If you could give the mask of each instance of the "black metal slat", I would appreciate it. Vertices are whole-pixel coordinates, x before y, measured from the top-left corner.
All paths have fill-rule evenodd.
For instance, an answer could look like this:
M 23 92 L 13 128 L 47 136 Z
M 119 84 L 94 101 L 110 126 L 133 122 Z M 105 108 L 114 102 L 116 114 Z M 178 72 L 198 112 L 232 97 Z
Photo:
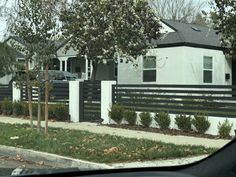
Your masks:
M 220 111 L 228 113 L 226 112 L 232 112 L 236 113 L 236 109 L 229 108 L 225 107 L 218 107 L 214 108 L 208 107 L 202 107 L 186 106 L 169 105 L 153 104 L 143 104 L 137 103 L 139 104 L 133 103 L 134 104 L 127 103 L 121 102 L 123 103 L 119 103 L 125 106 L 129 106 L 134 108 L 137 107 L 148 107 L 153 108 L 157 107 L 157 108 L 174 109 L 179 109 L 192 110 L 201 111 L 199 112 L 204 111 Z
M 115 85 L 116 88 L 122 87 L 131 88 L 137 88 L 135 87 L 142 88 L 148 88 L 146 87 L 151 88 L 151 87 L 158 88 L 168 88 L 166 87 L 171 88 L 204 88 L 221 89 L 236 89 L 236 85 L 184 85 L 174 84 L 176 85 L 168 84 L 118 84 L 120 85 Z
M 178 104 L 184 104 L 199 105 L 206 106 L 214 104 L 214 105 L 221 106 L 235 106 L 236 108 L 236 102 L 232 103 L 224 102 L 212 102 L 202 101 L 204 100 L 200 101 L 191 101 L 175 100 L 171 99 L 167 100 L 157 99 L 147 99 L 143 98 L 143 99 L 121 98 L 117 97 L 117 102 L 128 102 L 132 104 L 132 103 L 139 102 L 139 103 L 142 102 L 143 104 L 156 103 L 168 103 L 173 104 L 171 103 Z
M 171 98 L 176 99 L 174 98 L 187 99 L 199 99 L 216 100 L 236 100 L 236 97 L 229 96 L 225 97 L 227 96 L 204 96 L 200 95 L 196 96 L 184 95 L 176 95 L 172 94 L 174 95 L 167 94 L 169 95 L 164 94 L 160 95 L 154 94 L 148 94 L 142 95 L 141 93 L 139 94 L 133 94 L 119 93 L 115 93 L 115 97 L 120 96 L 125 96 L 130 97 L 134 96 L 139 97 L 147 97 L 151 98 L 149 97 L 156 98 Z
M 118 92 L 134 93 L 132 92 L 136 93 L 140 93 L 144 94 L 145 93 L 173 93 L 177 94 L 175 93 L 193 94 L 227 94 L 225 95 L 230 94 L 236 94 L 236 91 L 221 91 L 215 90 L 217 91 L 211 90 L 171 90 L 155 89 L 141 89 L 143 90 L 139 89 L 115 89 L 115 93 L 116 92 L 120 93 Z

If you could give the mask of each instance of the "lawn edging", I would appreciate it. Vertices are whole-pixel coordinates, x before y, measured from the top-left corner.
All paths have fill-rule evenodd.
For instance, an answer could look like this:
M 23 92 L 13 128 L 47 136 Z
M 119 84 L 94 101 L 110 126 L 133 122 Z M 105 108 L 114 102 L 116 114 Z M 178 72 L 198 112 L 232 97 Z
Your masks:
M 100 163 L 96 163 L 78 159 L 75 159 L 58 155 L 44 152 L 36 151 L 29 149 L 18 148 L 9 146 L 0 145 L 0 155 L 1 155 L 14 158 L 18 156 L 27 161 L 37 163 L 42 162 L 45 164 L 43 165 L 52 166 L 53 163 L 53 167 L 58 168 L 71 168 L 90 169 L 110 169 L 114 168 L 106 164 Z

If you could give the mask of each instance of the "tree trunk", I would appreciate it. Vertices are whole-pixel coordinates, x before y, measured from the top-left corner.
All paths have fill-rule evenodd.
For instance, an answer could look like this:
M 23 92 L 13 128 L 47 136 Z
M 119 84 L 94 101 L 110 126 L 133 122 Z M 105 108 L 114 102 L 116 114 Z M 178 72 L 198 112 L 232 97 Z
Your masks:
M 45 70 L 45 134 L 47 134 L 48 130 L 48 108 L 49 92 L 49 80 L 48 71 L 49 67 L 48 63 L 46 63 Z
M 97 61 L 92 61 L 92 65 L 93 67 L 91 80 L 93 81 L 96 80 L 97 71 L 98 63 Z
M 41 129 L 41 87 L 39 79 L 38 81 L 39 85 L 38 86 L 38 105 L 37 120 L 37 127 L 39 133 Z
M 32 107 L 32 101 L 31 88 L 32 90 L 30 83 L 29 70 L 28 61 L 27 59 L 25 64 L 26 74 L 26 85 L 27 89 L 28 101 L 29 114 L 30 120 L 30 126 L 32 130 L 33 128 L 33 122 Z

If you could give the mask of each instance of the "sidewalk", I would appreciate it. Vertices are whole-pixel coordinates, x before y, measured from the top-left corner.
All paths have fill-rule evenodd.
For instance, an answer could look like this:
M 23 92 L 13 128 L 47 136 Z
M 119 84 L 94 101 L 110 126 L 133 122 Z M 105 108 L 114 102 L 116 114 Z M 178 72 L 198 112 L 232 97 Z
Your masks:
M 156 141 L 161 141 L 167 143 L 171 143 L 179 145 L 201 145 L 206 147 L 219 148 L 223 147 L 226 144 L 231 140 L 214 139 L 200 138 L 196 137 L 178 136 L 165 135 L 157 133 L 146 132 L 142 131 L 129 130 L 125 129 L 115 128 L 100 126 L 96 124 L 92 123 L 79 123 L 57 122 L 49 122 L 49 127 L 68 129 L 89 131 L 93 133 L 104 134 L 114 135 L 129 138 L 146 139 Z M 30 120 L 28 120 L 17 118 L 6 117 L 0 116 L 0 122 L 2 123 L 19 124 L 28 124 Z M 40 125 L 44 126 L 44 121 L 42 121 Z M 36 124 L 36 120 L 34 123 Z

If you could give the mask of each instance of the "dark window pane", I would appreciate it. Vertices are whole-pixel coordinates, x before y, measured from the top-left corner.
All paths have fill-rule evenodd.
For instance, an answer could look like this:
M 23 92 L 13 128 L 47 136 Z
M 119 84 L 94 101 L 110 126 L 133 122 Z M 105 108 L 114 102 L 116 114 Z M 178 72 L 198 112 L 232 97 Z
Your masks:
M 155 82 L 156 80 L 156 70 L 144 70 L 143 73 L 143 82 Z
M 204 71 L 204 83 L 212 83 L 212 71 Z

